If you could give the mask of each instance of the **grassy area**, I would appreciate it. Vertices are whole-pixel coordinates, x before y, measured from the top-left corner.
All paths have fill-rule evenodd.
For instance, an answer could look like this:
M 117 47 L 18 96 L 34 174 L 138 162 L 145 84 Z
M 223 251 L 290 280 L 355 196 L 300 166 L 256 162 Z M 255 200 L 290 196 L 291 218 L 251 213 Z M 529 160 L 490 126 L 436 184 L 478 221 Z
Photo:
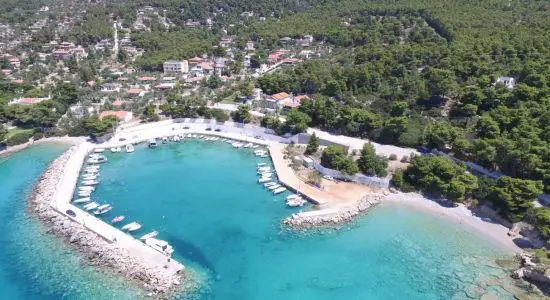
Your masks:
M 5 138 L 7 139 L 18 133 L 29 131 L 32 131 L 32 129 L 25 129 L 19 128 L 16 128 L 8 130 L 8 132 Z
M 220 103 L 227 104 L 233 104 L 237 103 L 235 101 L 235 96 L 233 93 L 232 95 L 223 99 L 222 100 Z
M 549 258 L 545 249 L 533 249 L 532 251 L 535 256 L 539 262 L 546 264 L 546 265 L 550 265 L 550 258 Z

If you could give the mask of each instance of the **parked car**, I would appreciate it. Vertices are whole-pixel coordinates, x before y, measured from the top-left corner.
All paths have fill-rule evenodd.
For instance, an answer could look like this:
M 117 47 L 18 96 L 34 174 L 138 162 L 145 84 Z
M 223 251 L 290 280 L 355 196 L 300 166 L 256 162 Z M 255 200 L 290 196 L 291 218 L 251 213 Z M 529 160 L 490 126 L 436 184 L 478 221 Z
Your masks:
M 219 132 L 223 131 L 219 128 L 217 128 L 213 131 Z
M 208 127 L 210 128 L 206 128 L 206 131 L 212 131 L 212 128 Z

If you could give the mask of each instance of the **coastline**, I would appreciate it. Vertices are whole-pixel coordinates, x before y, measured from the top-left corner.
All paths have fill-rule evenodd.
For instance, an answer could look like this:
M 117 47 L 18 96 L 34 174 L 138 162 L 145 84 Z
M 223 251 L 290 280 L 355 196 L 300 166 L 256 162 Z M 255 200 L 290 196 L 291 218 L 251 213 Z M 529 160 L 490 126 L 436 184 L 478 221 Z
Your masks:
M 165 261 L 164 269 L 154 265 L 147 259 L 116 242 L 111 242 L 89 229 L 86 224 L 82 224 L 60 212 L 51 204 L 57 194 L 58 186 L 65 171 L 67 163 L 78 147 L 71 147 L 48 166 L 35 185 L 28 199 L 28 208 L 29 214 L 38 218 L 47 228 L 46 232 L 60 237 L 69 245 L 78 251 L 89 265 L 95 266 L 105 271 L 118 275 L 131 282 L 135 283 L 146 291 L 149 296 L 164 297 L 174 292 L 178 292 L 191 287 L 186 285 L 188 281 L 188 275 L 186 271 L 182 270 L 175 273 L 169 272 L 166 266 L 175 262 Z
M 516 245 L 508 234 L 509 229 L 501 224 L 486 221 L 479 217 L 472 214 L 470 210 L 463 206 L 453 207 L 445 207 L 417 193 L 396 193 L 385 196 L 382 201 L 382 206 L 386 203 L 398 206 L 403 206 L 437 216 L 445 220 L 456 224 L 466 230 L 484 237 L 494 245 L 498 247 L 498 249 L 510 254 L 514 254 L 524 252 L 521 248 Z
M 37 140 L 32 139 L 25 143 L 19 145 L 9 146 L 5 149 L 0 151 L 0 157 L 8 156 L 23 150 L 34 145 L 45 143 L 59 143 L 71 145 L 76 145 L 86 141 L 86 137 L 76 137 L 64 136 L 62 137 L 50 137 L 44 138 Z

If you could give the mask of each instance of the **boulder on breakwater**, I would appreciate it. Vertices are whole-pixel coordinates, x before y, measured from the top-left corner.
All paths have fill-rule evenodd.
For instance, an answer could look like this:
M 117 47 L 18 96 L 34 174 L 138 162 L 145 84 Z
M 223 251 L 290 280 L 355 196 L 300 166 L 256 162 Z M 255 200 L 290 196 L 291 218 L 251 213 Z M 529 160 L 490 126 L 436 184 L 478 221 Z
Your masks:
M 163 297 L 177 290 L 181 290 L 181 284 L 187 275 L 185 271 L 174 274 L 160 271 L 143 258 L 133 254 L 128 250 L 113 243 L 109 242 L 87 228 L 55 210 L 51 205 L 57 187 L 63 175 L 65 166 L 72 154 L 76 151 L 76 147 L 72 147 L 50 164 L 44 172 L 35 186 L 29 198 L 29 212 L 37 217 L 48 228 L 46 232 L 51 233 L 63 238 L 67 243 L 75 248 L 87 261 L 89 265 L 96 266 L 119 275 L 124 278 L 137 283 L 154 297 Z
M 380 203 L 383 195 L 377 194 L 372 194 L 366 196 L 352 204 L 336 208 L 332 208 L 314 211 L 296 213 L 289 217 L 283 220 L 283 224 L 296 229 L 305 229 L 328 225 L 335 225 L 352 221 L 355 218 L 360 215 L 364 214 L 372 207 Z

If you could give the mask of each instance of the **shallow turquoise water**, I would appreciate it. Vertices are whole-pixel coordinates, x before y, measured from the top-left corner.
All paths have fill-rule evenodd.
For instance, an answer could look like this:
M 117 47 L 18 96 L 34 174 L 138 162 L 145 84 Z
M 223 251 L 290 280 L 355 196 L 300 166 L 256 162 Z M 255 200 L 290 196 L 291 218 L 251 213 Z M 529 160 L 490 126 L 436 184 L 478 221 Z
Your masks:
M 197 272 L 203 284 L 201 289 L 184 297 L 203 299 L 462 299 L 490 292 L 502 300 L 510 297 L 495 284 L 507 276 L 505 271 L 494 266 L 495 249 L 483 240 L 435 217 L 404 208 L 382 205 L 360 220 L 342 230 L 316 234 L 292 234 L 280 227 L 280 220 L 295 211 L 284 207 L 283 195 L 275 197 L 256 183 L 255 166 L 259 160 L 244 149 L 236 150 L 225 144 L 214 144 L 196 141 L 186 141 L 180 144 L 160 145 L 156 150 L 140 146 L 131 154 L 108 154 L 110 161 L 102 166 L 101 183 L 93 195 L 94 201 L 111 203 L 114 209 L 103 218 L 109 220 L 118 215 L 126 215 L 128 221 L 138 221 L 144 226 L 135 236 L 157 229 L 160 233 L 159 238 L 169 241 L 176 249 L 175 257 Z M 133 299 L 140 295 L 137 289 L 85 265 L 77 255 L 54 237 L 44 234 L 38 222 L 26 216 L 24 200 L 33 183 L 48 162 L 63 151 L 62 147 L 49 145 L 32 148 L 0 161 L 0 228 L 4 234 L 0 237 L 0 291 L 3 299 Z

